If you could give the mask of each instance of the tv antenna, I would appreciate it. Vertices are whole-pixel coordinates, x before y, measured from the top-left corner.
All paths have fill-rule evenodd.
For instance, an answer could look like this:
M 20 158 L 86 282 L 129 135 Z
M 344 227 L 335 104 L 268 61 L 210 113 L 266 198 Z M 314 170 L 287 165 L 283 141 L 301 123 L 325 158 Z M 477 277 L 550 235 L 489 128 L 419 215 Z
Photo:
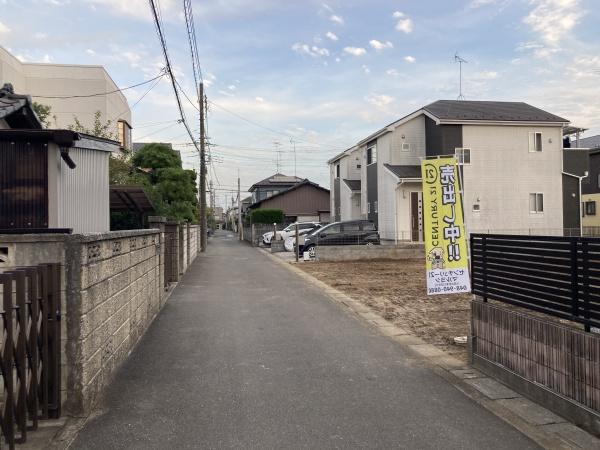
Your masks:
M 458 55 L 457 51 L 454 56 L 454 61 L 459 63 L 459 95 L 456 100 L 465 100 L 465 97 L 463 96 L 462 89 L 462 64 L 464 63 L 468 63 L 468 61 L 467 61 Z

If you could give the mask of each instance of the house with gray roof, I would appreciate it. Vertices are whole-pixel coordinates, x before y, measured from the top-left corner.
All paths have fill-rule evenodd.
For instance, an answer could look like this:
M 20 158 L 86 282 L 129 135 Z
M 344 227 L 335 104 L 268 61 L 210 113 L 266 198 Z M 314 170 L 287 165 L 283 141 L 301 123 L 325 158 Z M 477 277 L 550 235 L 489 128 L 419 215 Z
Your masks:
M 292 187 L 304 181 L 304 179 L 294 176 L 290 176 L 279 173 L 277 173 L 271 176 L 253 184 L 248 191 L 252 193 L 252 203 L 258 202 L 275 195 Z
M 520 233 L 531 230 L 555 234 L 563 231 L 562 153 L 562 130 L 569 120 L 522 102 L 472 101 L 439 100 L 385 126 L 329 161 L 332 190 L 331 205 L 341 209 L 336 216 L 343 220 L 361 218 L 367 218 L 376 223 L 382 239 L 421 241 L 423 236 L 421 160 L 451 155 L 456 156 L 461 167 L 464 196 L 464 213 L 468 231 Z M 358 180 L 360 187 L 358 210 L 348 206 L 344 192 L 347 180 Z M 350 160 L 356 171 L 349 177 L 342 169 Z M 338 191 L 336 181 L 341 180 Z

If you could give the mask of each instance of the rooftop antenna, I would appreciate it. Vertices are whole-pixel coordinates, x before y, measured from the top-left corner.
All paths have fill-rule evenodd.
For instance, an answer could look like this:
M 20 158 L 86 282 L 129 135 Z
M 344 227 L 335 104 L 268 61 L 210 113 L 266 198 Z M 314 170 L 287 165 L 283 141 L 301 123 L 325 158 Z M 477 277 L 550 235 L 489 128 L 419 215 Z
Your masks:
M 465 100 L 465 97 L 463 96 L 462 89 L 462 64 L 464 63 L 468 63 L 468 61 L 467 61 L 458 55 L 457 51 L 454 56 L 455 63 L 458 62 L 459 64 L 459 95 L 456 100 Z

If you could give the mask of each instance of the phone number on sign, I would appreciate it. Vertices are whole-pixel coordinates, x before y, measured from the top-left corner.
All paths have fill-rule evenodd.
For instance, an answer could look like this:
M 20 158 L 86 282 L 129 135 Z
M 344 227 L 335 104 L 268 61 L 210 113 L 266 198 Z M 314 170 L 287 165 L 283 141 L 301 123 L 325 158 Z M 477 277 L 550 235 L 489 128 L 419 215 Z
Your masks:
M 428 294 L 447 293 L 453 293 L 468 292 L 468 287 L 465 285 L 460 285 L 458 286 L 441 286 L 428 288 Z

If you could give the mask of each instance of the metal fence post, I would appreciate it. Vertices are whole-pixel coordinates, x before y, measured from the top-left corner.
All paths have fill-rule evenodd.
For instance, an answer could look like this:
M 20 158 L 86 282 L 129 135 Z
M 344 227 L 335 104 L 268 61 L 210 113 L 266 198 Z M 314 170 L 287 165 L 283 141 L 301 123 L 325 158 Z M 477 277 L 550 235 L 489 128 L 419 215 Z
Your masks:
M 578 267 L 578 257 L 577 252 L 578 242 L 576 238 L 571 238 L 570 254 L 571 266 L 570 268 L 571 272 L 571 288 L 572 312 L 573 316 L 578 317 L 579 315 L 578 275 L 577 271 Z
M 295 257 L 297 263 L 299 260 L 299 228 L 298 224 L 296 224 L 295 231 L 295 243 L 296 241 L 295 250 Z

